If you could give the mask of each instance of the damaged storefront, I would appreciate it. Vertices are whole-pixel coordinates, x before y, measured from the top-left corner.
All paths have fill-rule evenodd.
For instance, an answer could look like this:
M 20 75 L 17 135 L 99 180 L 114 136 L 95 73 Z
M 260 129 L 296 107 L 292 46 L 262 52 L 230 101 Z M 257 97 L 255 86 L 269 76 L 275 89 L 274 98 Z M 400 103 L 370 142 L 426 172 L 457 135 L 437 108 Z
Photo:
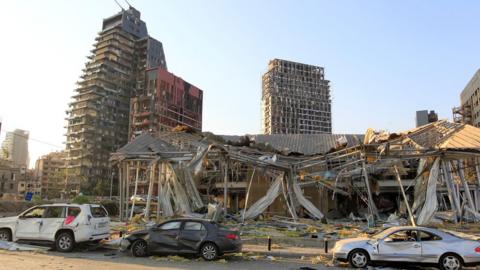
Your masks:
M 388 222 L 402 215 L 408 223 L 425 224 L 447 220 L 454 222 L 479 220 L 480 200 L 479 156 L 480 152 L 480 129 L 468 125 L 439 121 L 418 128 L 400 133 L 375 132 L 369 129 L 365 135 L 333 135 L 329 134 L 305 135 L 273 135 L 217 136 L 210 133 L 198 133 L 181 130 L 165 132 L 154 137 L 143 133 L 111 156 L 111 162 L 118 171 L 118 184 L 121 219 L 126 220 L 134 216 L 135 205 L 143 205 L 146 219 L 179 216 L 207 216 L 209 204 L 225 210 L 223 215 L 242 223 L 246 221 L 266 217 L 282 217 L 296 223 L 301 218 L 323 221 L 346 218 L 376 222 Z M 146 195 L 145 201 L 135 201 L 137 195 Z

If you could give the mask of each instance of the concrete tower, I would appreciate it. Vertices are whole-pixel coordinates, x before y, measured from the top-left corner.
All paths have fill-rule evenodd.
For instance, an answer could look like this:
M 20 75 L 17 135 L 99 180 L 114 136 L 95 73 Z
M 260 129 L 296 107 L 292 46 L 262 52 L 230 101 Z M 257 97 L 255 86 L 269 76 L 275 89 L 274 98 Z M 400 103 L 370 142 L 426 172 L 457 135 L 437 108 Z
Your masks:
M 128 136 L 130 98 L 143 89 L 146 69 L 157 67 L 167 68 L 162 43 L 150 37 L 147 31 L 146 23 L 140 19 L 140 12 L 131 7 L 127 10 L 123 10 L 117 14 L 103 20 L 103 24 L 84 69 L 67 112 L 68 120 L 66 148 L 67 162 L 67 191 L 73 194 L 81 192 L 85 194 L 91 194 L 100 187 L 106 187 L 111 175 L 109 167 L 109 155 L 127 142 Z

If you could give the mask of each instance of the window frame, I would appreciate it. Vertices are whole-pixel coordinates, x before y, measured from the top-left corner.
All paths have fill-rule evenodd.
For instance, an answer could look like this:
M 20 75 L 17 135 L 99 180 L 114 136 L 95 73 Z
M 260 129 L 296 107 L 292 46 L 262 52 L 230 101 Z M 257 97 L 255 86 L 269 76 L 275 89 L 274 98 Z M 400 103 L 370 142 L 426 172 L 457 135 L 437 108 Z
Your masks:
M 194 221 L 185 221 L 182 227 L 182 230 L 185 231 L 192 231 L 197 232 L 206 231 L 206 228 L 202 222 Z M 186 227 L 188 223 L 191 223 L 200 224 L 200 229 L 186 229 Z
M 389 234 L 385 237 L 382 239 L 384 240 L 389 238 L 393 240 L 394 241 L 389 242 L 385 242 L 390 244 L 395 243 L 408 243 L 419 242 L 418 232 L 417 235 L 416 233 L 415 241 L 408 241 L 408 239 L 401 241 L 395 241 L 391 236 L 399 233 L 403 233 L 407 234 L 408 231 L 413 232 L 417 232 L 419 231 L 415 229 L 402 229 L 395 231 Z
M 95 218 L 106 218 L 108 217 L 108 213 L 104 207 L 100 206 L 90 206 L 90 212 L 92 217 Z M 105 214 L 102 216 L 95 215 L 93 209 L 95 209 L 93 208 L 98 209 L 96 208 L 101 209 L 101 211 Z
M 64 206 L 46 206 L 42 218 L 65 218 L 66 216 L 66 207 Z M 50 209 L 52 209 L 53 208 L 62 208 L 62 210 L 60 214 L 60 217 L 49 217 Z
M 440 236 L 434 233 L 429 232 L 424 230 L 417 230 L 418 234 L 417 237 L 419 242 L 425 242 L 440 241 L 444 239 Z M 421 233 L 424 233 L 432 236 L 438 239 L 426 240 L 422 240 L 420 236 Z
M 44 214 L 45 216 L 46 207 L 44 206 L 38 206 L 36 207 L 35 207 L 25 211 L 26 212 L 22 213 L 20 217 L 24 219 L 39 218 L 43 218 Z M 27 217 L 26 215 L 31 212 L 35 211 L 37 209 L 43 209 L 43 212 L 41 217 Z
M 78 217 L 82 212 L 82 211 L 81 207 L 75 206 L 68 206 L 66 210 L 65 215 L 66 217 L 71 215 L 68 215 L 70 209 L 79 209 L 79 211 L 77 215 L 73 217 Z
M 182 227 L 182 221 L 170 221 L 160 224 L 158 228 L 163 231 L 180 230 Z M 163 228 L 162 227 L 168 224 L 170 224 L 171 223 L 179 223 L 179 224 L 178 228 L 165 229 Z

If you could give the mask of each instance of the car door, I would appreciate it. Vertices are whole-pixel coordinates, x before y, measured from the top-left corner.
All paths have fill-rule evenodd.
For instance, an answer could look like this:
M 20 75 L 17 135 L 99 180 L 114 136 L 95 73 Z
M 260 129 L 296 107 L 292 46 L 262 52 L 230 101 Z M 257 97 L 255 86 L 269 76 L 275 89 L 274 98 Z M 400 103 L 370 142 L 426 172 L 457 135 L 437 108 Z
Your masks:
M 179 247 L 183 252 L 192 253 L 197 253 L 200 245 L 207 236 L 207 231 L 205 227 L 201 222 L 193 221 L 185 221 L 182 228 L 180 232 L 179 241 Z
M 421 258 L 421 244 L 417 238 L 417 230 L 399 230 L 391 234 L 379 241 L 378 254 L 379 252 L 379 260 L 392 261 L 416 261 Z
M 93 205 L 91 206 L 90 207 L 90 211 L 92 216 L 90 221 L 92 225 L 93 232 L 92 235 L 95 236 L 109 234 L 110 228 L 109 229 L 110 220 L 107 212 L 104 208 L 103 206 L 97 205 Z
M 65 215 L 66 207 L 62 206 L 49 206 L 46 207 L 42 222 L 40 225 L 40 232 L 39 239 L 42 240 L 54 241 L 56 232 L 62 227 L 65 220 Z
M 419 230 L 419 240 L 421 244 L 422 248 L 421 261 L 427 263 L 434 263 L 438 262 L 438 258 L 444 250 L 445 244 L 440 236 L 433 233 Z
M 150 229 L 149 246 L 149 250 L 155 252 L 176 252 L 180 249 L 178 243 L 180 230 L 182 221 L 170 221 L 159 225 Z
M 45 207 L 40 206 L 31 209 L 24 213 L 20 215 L 17 221 L 15 233 L 15 238 L 20 239 L 38 239 L 40 234 L 40 228 L 43 221 L 43 215 L 45 211 Z

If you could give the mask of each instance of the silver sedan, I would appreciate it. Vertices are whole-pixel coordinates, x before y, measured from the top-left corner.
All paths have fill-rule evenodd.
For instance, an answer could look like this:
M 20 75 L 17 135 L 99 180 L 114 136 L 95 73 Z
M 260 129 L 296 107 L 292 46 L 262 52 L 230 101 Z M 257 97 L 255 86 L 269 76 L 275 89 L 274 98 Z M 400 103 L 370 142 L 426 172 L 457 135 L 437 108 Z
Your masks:
M 473 236 L 457 232 L 421 227 L 399 226 L 387 229 L 369 238 L 354 238 L 341 240 L 337 242 L 333 250 L 334 259 L 340 261 L 349 262 L 352 267 L 357 268 L 363 268 L 372 263 L 379 262 L 395 262 L 425 264 L 434 264 L 438 266 L 443 270 L 459 270 L 464 266 L 472 266 L 480 264 L 480 238 Z

